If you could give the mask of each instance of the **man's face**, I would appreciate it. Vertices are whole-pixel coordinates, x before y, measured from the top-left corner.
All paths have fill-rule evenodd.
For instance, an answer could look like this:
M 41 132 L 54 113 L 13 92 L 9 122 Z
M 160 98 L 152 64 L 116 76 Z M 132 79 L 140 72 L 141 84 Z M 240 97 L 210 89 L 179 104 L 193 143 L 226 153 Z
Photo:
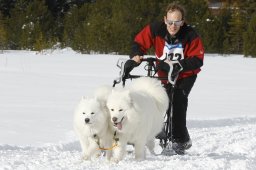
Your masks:
M 182 13 L 180 11 L 176 10 L 174 11 L 170 11 L 166 14 L 168 15 L 164 17 L 165 23 L 167 25 L 167 29 L 171 36 L 173 36 L 179 31 L 181 27 L 184 23 L 184 21 L 182 19 Z

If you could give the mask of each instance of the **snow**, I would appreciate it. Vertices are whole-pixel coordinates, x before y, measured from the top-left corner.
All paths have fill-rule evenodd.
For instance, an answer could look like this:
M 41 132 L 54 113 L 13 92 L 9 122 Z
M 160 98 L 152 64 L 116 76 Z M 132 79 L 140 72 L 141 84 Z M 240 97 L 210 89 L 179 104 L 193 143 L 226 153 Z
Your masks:
M 147 153 L 147 160 L 139 162 L 135 161 L 132 147 L 128 146 L 129 153 L 124 160 L 116 164 L 107 162 L 103 157 L 89 161 L 82 161 L 80 144 L 73 130 L 73 111 L 81 96 L 90 96 L 97 87 L 104 84 L 112 85 L 119 71 L 116 65 L 118 58 L 125 58 L 129 56 L 111 55 L 91 55 L 79 54 L 67 48 L 62 50 L 50 50 L 42 52 L 26 51 L 4 51 L 0 55 L 0 116 L 0 170 L 16 169 L 21 170 L 29 169 L 33 170 L 52 169 L 87 169 L 91 170 L 98 169 L 139 169 L 183 169 L 198 170 L 211 169 L 254 170 L 256 166 L 256 106 L 255 102 L 256 94 L 256 59 L 243 57 L 238 55 L 221 56 L 217 54 L 207 54 L 202 69 L 190 95 L 187 121 L 188 127 L 194 146 L 183 156 L 178 155 L 170 157 L 160 155 L 154 156 Z M 134 73 L 144 74 L 143 68 L 137 68 Z M 160 153 L 161 149 L 158 145 L 155 152 Z

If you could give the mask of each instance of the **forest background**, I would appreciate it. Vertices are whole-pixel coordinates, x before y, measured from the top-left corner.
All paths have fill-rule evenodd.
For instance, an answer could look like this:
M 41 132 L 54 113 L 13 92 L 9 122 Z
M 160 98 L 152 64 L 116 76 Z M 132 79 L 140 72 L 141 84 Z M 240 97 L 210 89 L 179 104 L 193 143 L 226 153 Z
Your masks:
M 70 47 L 74 50 L 83 53 L 89 53 L 116 54 L 127 55 L 130 53 L 131 45 L 135 35 L 147 24 L 155 20 L 163 20 L 165 12 L 166 5 L 175 1 L 167 0 L 64 0 L 0 0 L 0 50 L 34 50 L 39 51 L 50 48 L 61 47 L 61 48 Z M 255 0 L 225 0 L 219 1 L 215 0 L 178 0 L 178 2 L 184 6 L 186 10 L 186 22 L 197 30 L 203 41 L 206 53 L 233 54 L 242 54 L 246 57 L 256 57 L 256 4 Z M 217 8 L 211 8 L 210 4 L 222 4 Z M 152 50 L 148 52 L 152 55 Z

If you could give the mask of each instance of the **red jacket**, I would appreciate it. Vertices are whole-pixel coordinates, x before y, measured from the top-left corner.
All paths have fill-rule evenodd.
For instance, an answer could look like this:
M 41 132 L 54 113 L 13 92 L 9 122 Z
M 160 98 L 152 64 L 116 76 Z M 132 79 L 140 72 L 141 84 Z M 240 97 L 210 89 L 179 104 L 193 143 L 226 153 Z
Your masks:
M 130 57 L 137 55 L 144 56 L 149 48 L 154 47 L 156 57 L 163 59 L 164 48 L 168 49 L 176 46 L 177 48 L 180 43 L 179 49 L 182 49 L 184 55 L 183 58 L 177 58 L 184 69 L 180 72 L 179 79 L 191 76 L 196 74 L 200 72 L 200 68 L 203 64 L 204 54 L 204 50 L 202 42 L 198 35 L 191 26 L 184 24 L 176 35 L 175 37 L 171 37 L 168 32 L 166 26 L 164 22 L 155 22 L 148 25 L 141 30 L 135 37 L 134 42 L 132 48 L 132 53 Z M 162 71 L 158 71 L 158 76 L 163 77 L 167 75 L 167 73 Z

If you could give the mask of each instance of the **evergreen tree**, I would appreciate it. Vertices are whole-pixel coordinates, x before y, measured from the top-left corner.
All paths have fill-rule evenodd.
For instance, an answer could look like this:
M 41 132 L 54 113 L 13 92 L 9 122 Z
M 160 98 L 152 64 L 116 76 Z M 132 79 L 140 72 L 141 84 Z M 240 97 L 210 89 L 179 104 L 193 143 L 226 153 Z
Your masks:
M 243 11 L 241 9 L 241 4 L 239 1 L 235 3 L 234 4 L 232 7 L 231 19 L 230 20 L 228 23 L 230 27 L 230 28 L 227 33 L 226 38 L 225 48 L 227 53 L 232 53 L 241 54 L 243 49 L 243 35 L 245 31 L 246 25 L 244 18 L 245 18 Z
M 132 42 L 136 34 L 147 24 L 155 20 L 162 20 L 165 13 L 166 6 L 173 1 L 167 0 L 142 0 L 138 1 L 130 0 L 97 0 L 92 3 L 86 3 L 94 0 L 48 0 L 44 1 L 40 0 L 0 0 L 0 9 L 3 16 L 0 15 L 0 48 L 25 49 L 38 50 L 51 47 L 55 42 L 60 41 L 63 47 L 69 46 L 76 50 L 86 53 L 94 52 L 107 53 L 114 52 L 120 54 L 129 54 Z M 205 0 L 175 0 L 186 8 L 186 22 L 195 28 L 203 40 L 206 52 L 219 53 L 243 53 L 244 51 L 245 56 L 252 55 L 253 44 L 253 25 L 256 9 L 256 4 L 255 0 L 237 0 L 233 1 L 227 0 L 225 1 L 227 5 L 217 16 L 212 16 Z M 150 50 L 148 54 L 153 54 Z
M 158 20 L 157 19 L 160 13 L 159 2 L 154 1 L 150 0 L 142 0 L 134 4 L 134 1 L 130 0 L 114 0 L 113 5 L 112 3 L 113 14 L 111 20 L 111 27 L 112 25 L 111 36 L 112 40 L 115 42 L 112 46 L 112 51 L 117 52 L 121 54 L 129 54 L 131 49 L 131 42 L 133 41 L 135 34 L 136 34 L 147 24 L 148 24 L 154 20 Z
M 89 7 L 90 4 L 85 4 L 81 7 L 77 6 L 72 7 L 72 8 L 69 13 L 67 13 L 64 19 L 64 25 L 63 42 L 63 46 L 67 46 L 71 47 L 75 50 L 80 50 L 78 51 L 86 52 L 90 51 L 89 48 L 86 43 L 86 37 L 87 33 L 86 28 L 88 23 L 87 20 L 89 13 L 90 8 Z
M 256 12 L 256 1 L 254 0 L 245 0 L 243 1 L 242 1 L 241 5 L 241 9 L 244 14 L 245 18 L 245 23 L 249 23 L 251 19 L 254 15 Z
M 187 12 L 188 24 L 194 27 L 198 33 L 201 37 L 204 44 L 205 51 L 208 52 L 213 52 L 217 50 L 219 50 L 219 42 L 221 39 L 221 35 L 222 31 L 220 25 L 220 21 L 218 17 L 216 17 L 212 16 L 208 8 L 208 4 L 204 0 L 200 0 L 194 1 L 196 0 L 189 2 L 191 3 L 186 6 Z
M 118 51 L 121 54 L 129 54 L 131 50 L 131 44 L 134 39 L 135 35 L 144 27 L 148 24 L 156 20 L 163 20 L 163 16 L 165 15 L 165 10 L 166 6 L 163 6 L 164 0 L 155 1 L 153 0 L 142 0 L 135 3 L 131 0 L 114 0 L 112 5 L 113 13 L 111 20 L 112 30 L 111 37 L 113 41 L 118 43 L 113 44 L 112 50 L 116 52 Z M 149 50 L 147 54 L 153 54 L 153 50 Z
M 15 6 L 11 11 L 11 17 L 7 20 L 8 30 L 8 39 L 12 49 L 28 49 L 35 50 L 35 44 L 40 34 L 43 34 L 44 40 L 43 44 L 41 44 L 42 48 L 50 47 L 52 45 L 51 40 L 53 36 L 48 34 L 51 32 L 50 25 L 49 21 L 54 21 L 51 19 L 51 15 L 48 10 L 47 7 L 43 1 L 37 0 L 30 1 L 28 0 L 18 0 L 15 5 Z
M 247 31 L 244 35 L 244 53 L 245 57 L 251 56 L 256 58 L 256 42 L 255 44 L 256 40 L 256 13 L 251 19 L 251 20 L 248 27 Z
M 91 4 L 89 9 L 90 13 L 87 19 L 87 22 L 83 23 L 82 25 L 86 34 L 85 39 L 86 45 L 89 51 L 90 50 L 91 50 L 95 52 L 104 53 L 110 52 L 110 43 L 115 43 L 112 41 L 110 41 L 111 33 L 111 25 L 112 9 L 110 3 L 109 5 L 109 0 L 99 0 L 95 3 Z
M 130 43 L 132 40 L 131 33 L 132 35 L 132 30 L 131 17 L 130 19 L 131 12 L 129 11 L 131 6 L 130 1 L 126 0 L 114 0 L 114 1 L 111 6 L 112 10 L 112 16 L 110 20 L 111 29 L 109 35 L 110 35 L 109 40 L 114 43 L 107 43 L 110 45 L 110 49 L 112 52 L 116 52 L 120 54 L 125 54 L 129 53 L 129 48 L 131 44 Z
M 7 27 L 8 33 L 7 31 L 8 40 L 8 44 L 11 49 L 20 49 L 20 42 L 23 26 L 25 22 L 25 17 L 26 19 L 24 12 L 24 3 L 27 7 L 27 1 L 23 0 L 18 0 L 20 1 L 16 2 L 16 6 L 10 11 L 11 15 L 7 20 Z
M 0 12 L 1 12 L 3 16 L 10 16 L 10 11 L 12 7 L 13 9 L 15 2 L 15 0 L 0 0 Z
M 4 19 L 2 16 L 1 12 L 0 15 L 0 50 L 1 50 L 5 49 L 7 38 L 5 26 Z
M 226 8 L 222 8 L 221 10 L 220 8 L 219 14 L 214 16 L 208 16 L 210 17 L 206 19 L 207 23 L 202 27 L 201 28 L 200 34 L 203 40 L 206 52 L 211 53 L 222 53 L 222 54 L 227 50 L 225 50 L 226 36 L 227 32 L 229 29 L 228 21 L 229 21 L 231 17 L 231 13 L 230 9 Z
M 133 0 L 112 0 L 111 2 L 102 0 L 99 0 L 95 3 L 86 5 L 87 8 L 81 7 L 85 9 L 81 10 L 77 8 L 71 10 L 69 14 L 65 18 L 65 26 L 64 35 L 65 43 L 70 45 L 77 50 L 85 52 L 95 51 L 104 53 L 115 52 L 121 54 L 127 54 L 130 52 L 131 44 L 135 34 L 147 24 L 158 17 L 160 9 L 158 3 L 152 0 L 145 0 L 138 2 L 137 1 L 135 5 Z
M 42 31 L 41 33 L 40 31 L 39 34 L 35 41 L 34 45 L 34 49 L 38 51 L 40 51 L 46 48 L 47 46 L 46 44 L 45 46 L 45 41 L 43 35 Z

